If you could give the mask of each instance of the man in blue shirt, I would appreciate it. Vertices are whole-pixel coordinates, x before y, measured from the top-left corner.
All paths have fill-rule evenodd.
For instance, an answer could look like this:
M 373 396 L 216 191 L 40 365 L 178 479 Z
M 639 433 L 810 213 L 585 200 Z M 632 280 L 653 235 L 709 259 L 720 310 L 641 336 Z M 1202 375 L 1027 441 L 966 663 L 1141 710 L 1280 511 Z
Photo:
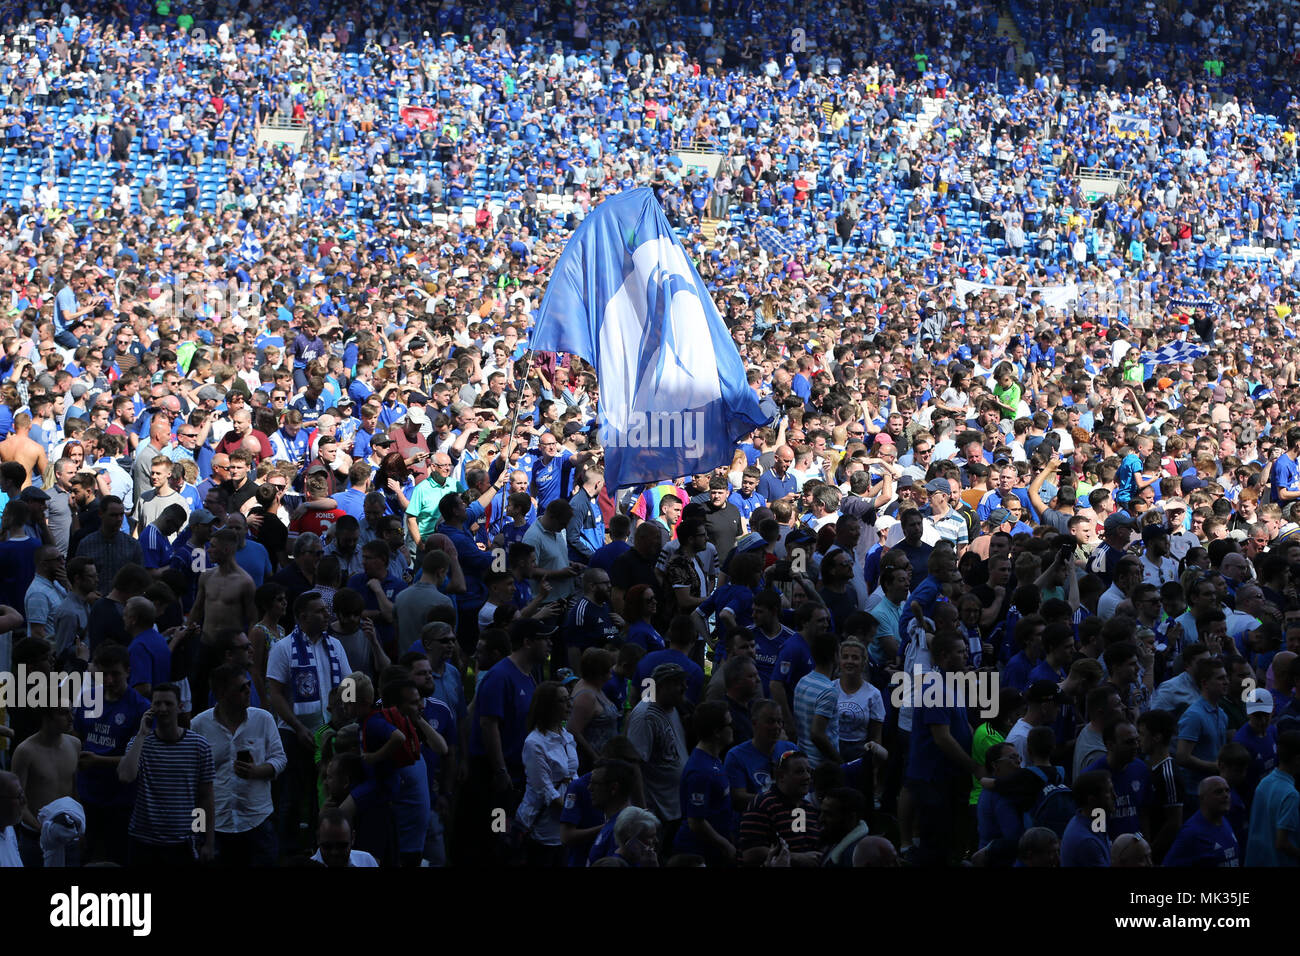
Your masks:
M 1198 793 L 1200 808 L 1182 828 L 1162 863 L 1166 867 L 1241 867 L 1241 856 L 1237 839 L 1226 817 L 1231 805 L 1232 791 L 1227 781 L 1219 776 L 1208 776 L 1200 783 Z
M 128 686 L 129 654 L 121 645 L 105 641 L 96 651 L 92 665 L 92 673 L 103 676 L 102 703 L 94 709 L 83 703 L 74 709 L 74 728 L 82 740 L 82 753 L 120 759 L 138 729 L 142 716 L 150 707 L 150 701 Z M 134 786 L 121 783 L 117 778 L 115 765 L 89 763 L 77 771 L 77 794 L 85 809 L 87 820 L 87 860 L 107 859 L 125 867 L 127 856 L 127 829 L 134 797 Z
M 1115 811 L 1106 817 L 1106 832 L 1111 842 L 1124 833 L 1138 833 L 1142 830 L 1141 817 L 1143 807 L 1149 794 L 1150 770 L 1140 755 L 1140 738 L 1136 727 L 1126 721 L 1121 720 L 1107 724 L 1103 730 L 1103 741 L 1107 747 L 1106 755 L 1087 766 L 1084 771 L 1106 771 L 1110 773 L 1115 794 Z
M 390 550 L 386 542 L 378 539 L 366 543 L 362 549 L 364 573 L 350 577 L 346 585 L 363 596 L 367 615 L 372 618 L 378 638 L 387 653 L 396 657 L 396 618 L 393 603 L 399 593 L 406 588 L 406 584 L 389 572 Z
M 799 488 L 797 479 L 790 471 L 795 459 L 793 449 L 788 445 L 781 445 L 776 450 L 772 467 L 768 472 L 764 473 L 756 491 L 769 503 L 797 494 Z
M 674 846 L 677 851 L 702 855 L 710 866 L 723 866 L 735 863 L 736 851 L 731 832 L 733 819 L 730 783 L 721 759 L 733 740 L 732 715 L 725 701 L 708 701 L 698 706 L 693 717 L 693 727 L 699 742 L 687 761 L 681 777 L 681 805 L 684 823 L 677 831 Z
M 1195 811 L 1201 781 L 1218 772 L 1217 761 L 1219 750 L 1227 740 L 1228 716 L 1219 703 L 1227 694 L 1230 684 L 1222 660 L 1208 657 L 1196 663 L 1193 676 L 1202 697 L 1190 705 L 1180 718 L 1177 732 L 1175 760 L 1183 772 L 1185 812 L 1189 814 Z
M 828 609 L 812 602 L 806 602 L 797 609 L 794 622 L 799 631 L 787 638 L 777 656 L 769 684 L 770 696 L 781 706 L 787 727 L 792 730 L 796 727 L 793 710 L 794 691 L 800 680 L 814 669 L 810 645 L 820 635 L 830 630 L 831 621 Z
M 1062 867 L 1110 867 L 1110 839 L 1098 821 L 1109 818 L 1115 811 L 1115 794 L 1110 774 L 1103 770 L 1084 772 L 1074 781 L 1073 795 L 1078 809 L 1066 827 L 1061 843 L 1060 859 Z
M 648 653 L 639 662 L 633 682 L 633 692 L 639 696 L 656 668 L 664 664 L 674 664 L 680 666 L 685 672 L 686 689 L 685 698 L 695 704 L 700 700 L 704 682 L 704 670 L 688 656 L 697 641 L 694 623 L 688 618 L 681 617 L 670 624 L 667 636 L 668 648 Z
M 522 747 L 528 732 L 527 719 L 536 685 L 532 675 L 550 658 L 553 631 L 546 623 L 533 619 L 522 619 L 513 623 L 511 629 L 511 654 L 491 667 L 483 677 L 474 699 L 474 720 L 470 726 L 468 749 L 469 779 L 462 798 L 468 824 L 457 833 L 464 839 L 453 856 L 455 860 L 489 860 L 503 851 L 494 840 L 493 824 L 498 807 L 513 812 L 517 799 L 513 794 L 523 789 Z
M 1293 426 L 1286 431 L 1287 452 L 1276 459 L 1272 464 L 1269 484 L 1271 493 L 1270 501 L 1284 506 L 1300 497 L 1300 426 Z
M 1278 740 L 1279 766 L 1269 773 L 1256 788 L 1251 813 L 1244 865 L 1252 867 L 1300 866 L 1300 796 L 1295 783 L 1300 776 L 1300 731 L 1286 731 Z
M 920 844 L 915 853 L 917 865 L 944 866 L 961 843 L 959 829 L 969 817 L 970 778 L 983 775 L 984 766 L 970 755 L 973 737 L 964 700 L 948 699 L 949 676 L 966 670 L 968 648 L 964 639 L 955 633 L 946 632 L 931 638 L 931 659 L 937 670 L 924 678 L 941 681 L 945 690 L 941 705 L 931 706 L 923 689 L 922 704 L 915 709 L 906 784 L 912 795 L 919 823 Z
M 171 654 L 167 640 L 155 629 L 156 611 L 152 602 L 144 597 L 133 597 L 127 601 L 123 613 L 124 629 L 131 639 L 128 649 L 130 664 L 129 684 L 146 699 L 151 693 L 154 685 L 167 683 L 170 679 L 171 663 Z
M 532 470 L 530 491 L 536 499 L 538 508 L 543 510 L 553 501 L 563 496 L 564 463 L 572 456 L 572 452 L 561 447 L 560 442 L 556 435 L 550 432 L 542 433 L 539 441 L 540 455 L 534 464 Z

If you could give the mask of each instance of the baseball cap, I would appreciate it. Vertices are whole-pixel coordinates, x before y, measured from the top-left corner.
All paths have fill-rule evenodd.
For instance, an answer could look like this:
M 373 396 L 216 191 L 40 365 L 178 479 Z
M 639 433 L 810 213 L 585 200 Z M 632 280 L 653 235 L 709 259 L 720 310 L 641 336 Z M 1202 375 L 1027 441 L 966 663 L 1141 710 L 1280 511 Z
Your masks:
M 427 415 L 421 407 L 409 407 L 405 417 L 408 421 L 421 427 L 427 424 L 429 420 Z
M 686 676 L 685 669 L 678 664 L 672 663 L 662 663 L 653 669 L 651 676 L 656 685 L 660 685 L 672 680 L 680 678 L 684 680 Z
M 50 496 L 46 492 L 39 488 L 29 486 L 28 488 L 21 490 L 20 499 L 26 501 L 46 502 L 50 500 Z
M 873 443 L 878 444 L 895 444 L 894 438 L 887 433 L 882 431 L 876 434 L 873 439 Z
M 1187 506 L 1185 502 L 1180 499 L 1175 498 L 1171 498 L 1162 502 L 1162 508 L 1167 513 L 1173 511 L 1187 511 Z
M 911 487 L 915 486 L 916 482 L 913 476 L 909 475 L 904 475 L 898 479 L 897 488 Z
M 337 407 L 342 407 L 346 406 L 351 407 L 355 404 L 352 398 L 345 394 L 338 398 L 334 405 Z
M 926 484 L 925 489 L 928 494 L 938 493 L 951 494 L 951 486 L 948 480 L 943 478 L 935 478 Z
M 1011 512 L 1005 508 L 1000 507 L 993 510 L 990 515 L 990 521 L 996 525 L 1000 525 L 1012 520 Z
M 1131 528 L 1133 524 L 1132 518 L 1126 512 L 1118 511 L 1106 517 L 1104 524 L 1104 531 L 1108 532 L 1120 528 Z
M 220 390 L 216 387 L 212 385 L 207 385 L 199 389 L 197 395 L 200 400 L 205 401 L 221 401 L 223 396 Z
M 1168 530 L 1163 525 L 1155 524 L 1146 524 L 1142 530 L 1142 538 L 1143 542 L 1148 542 L 1153 539 L 1159 537 L 1168 537 Z
M 1208 482 L 1195 475 L 1189 475 L 1183 477 L 1181 481 L 1181 491 L 1185 494 L 1207 487 Z
M 1025 694 L 1026 701 L 1030 703 L 1042 703 L 1059 701 L 1061 697 L 1057 684 L 1047 680 L 1037 680 L 1032 683 Z
M 383 447 L 393 444 L 393 439 L 385 433 L 376 433 L 370 440 L 370 444 Z
M 1274 707 L 1272 696 L 1269 691 L 1262 689 L 1255 689 L 1253 692 L 1253 699 L 1247 701 L 1245 709 L 1247 716 L 1257 713 L 1261 713 L 1272 714 Z
M 192 511 L 189 517 L 190 524 L 201 524 L 208 525 L 214 523 L 216 520 L 215 514 L 204 508 L 200 508 Z

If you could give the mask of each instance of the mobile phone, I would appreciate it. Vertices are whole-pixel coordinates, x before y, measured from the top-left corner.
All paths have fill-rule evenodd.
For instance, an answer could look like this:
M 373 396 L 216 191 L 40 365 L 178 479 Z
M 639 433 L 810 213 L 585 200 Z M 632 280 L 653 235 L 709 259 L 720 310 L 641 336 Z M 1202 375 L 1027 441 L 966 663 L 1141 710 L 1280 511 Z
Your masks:
M 250 750 L 244 749 L 237 752 L 236 755 L 236 762 L 253 763 L 253 756 Z

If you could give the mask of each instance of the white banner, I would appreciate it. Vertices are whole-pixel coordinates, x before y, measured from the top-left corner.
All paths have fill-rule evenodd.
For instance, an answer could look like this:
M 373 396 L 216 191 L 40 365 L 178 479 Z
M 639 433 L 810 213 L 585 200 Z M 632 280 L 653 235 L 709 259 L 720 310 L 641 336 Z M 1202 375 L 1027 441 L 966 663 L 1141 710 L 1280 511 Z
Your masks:
M 1026 294 L 1041 292 L 1043 304 L 1052 309 L 1063 310 L 1078 297 L 1077 287 L 1072 284 L 1064 286 L 1026 286 Z M 1015 295 L 1018 287 L 978 283 L 963 279 L 954 279 L 955 298 L 964 301 L 969 294 L 992 291 L 999 295 Z
M 1135 114 L 1123 113 L 1114 113 L 1109 116 L 1108 127 L 1112 134 L 1125 138 L 1140 138 L 1144 139 L 1150 136 L 1150 121 Z

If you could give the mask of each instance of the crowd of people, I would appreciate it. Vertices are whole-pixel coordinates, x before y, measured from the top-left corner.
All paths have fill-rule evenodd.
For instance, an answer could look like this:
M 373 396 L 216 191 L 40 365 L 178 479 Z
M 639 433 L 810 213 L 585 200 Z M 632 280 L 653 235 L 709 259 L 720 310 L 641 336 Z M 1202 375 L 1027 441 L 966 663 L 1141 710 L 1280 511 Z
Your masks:
M 0 743 L 0 865 L 655 866 L 1288 866 L 1300 863 L 1300 514 L 1300 376 L 1294 334 L 1299 102 L 1293 95 L 1300 24 L 1281 3 L 1101 5 L 714 1 L 551 4 L 523 19 L 489 6 L 205 5 L 123 3 L 85 11 L 6 11 L 0 21 L 0 189 L 11 202 L 0 218 L 0 496 L 0 672 L 92 675 L 104 698 L 6 709 Z M 600 381 L 581 359 L 529 350 L 533 321 L 563 242 L 604 196 L 651 186 L 709 288 L 770 420 L 714 469 L 637 488 L 606 488 L 599 437 Z M 284 119 L 310 135 L 298 154 L 258 135 Z M 914 685 L 982 687 L 985 701 L 898 693 Z M 714 154 L 717 171 L 681 162 L 685 148 Z

